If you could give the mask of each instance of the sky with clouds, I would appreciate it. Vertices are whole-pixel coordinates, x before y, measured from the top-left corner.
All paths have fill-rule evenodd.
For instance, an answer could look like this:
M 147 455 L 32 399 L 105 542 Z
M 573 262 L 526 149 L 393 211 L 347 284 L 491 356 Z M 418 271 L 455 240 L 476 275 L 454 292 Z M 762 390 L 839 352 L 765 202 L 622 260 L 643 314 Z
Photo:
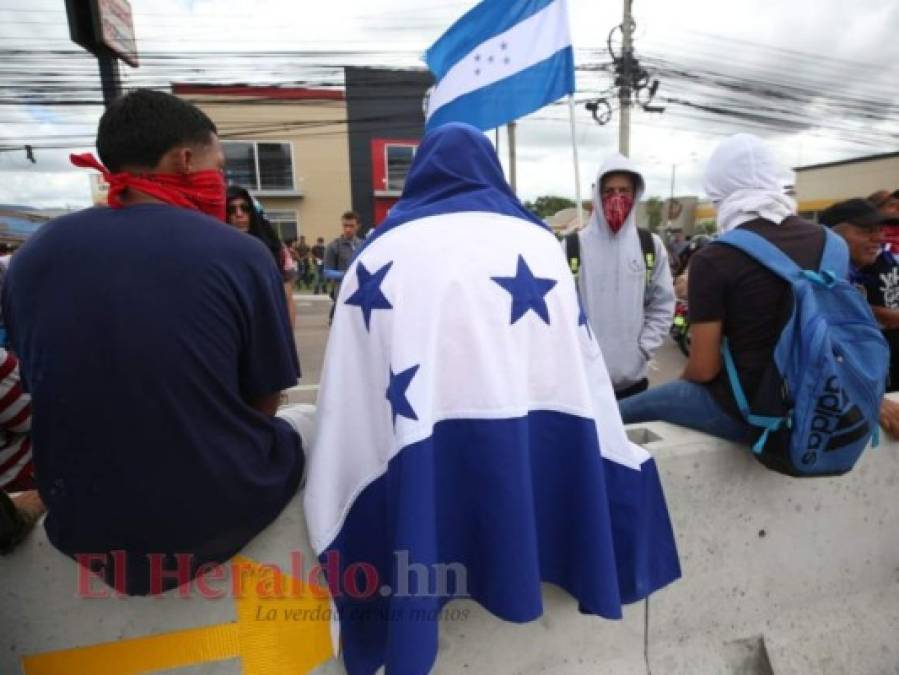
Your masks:
M 899 145 L 899 116 L 899 100 L 895 64 L 899 63 L 899 4 L 891 0 L 857 0 L 850 8 L 838 0 L 733 0 L 714 4 L 704 0 L 634 0 L 637 57 L 660 80 L 659 99 L 667 99 L 665 114 L 633 113 L 631 155 L 646 175 L 649 195 L 667 196 L 675 164 L 677 194 L 702 194 L 702 166 L 716 144 L 728 133 L 753 130 L 769 140 L 786 167 L 894 151 Z M 180 80 L 261 83 L 334 81 L 342 65 L 422 66 L 421 53 L 459 16 L 476 4 L 473 0 L 378 0 L 337 0 L 324 4 L 278 0 L 131 0 L 140 52 L 153 56 L 136 72 L 124 67 L 126 85 L 163 84 L 175 74 Z M 18 100 L 49 80 L 45 73 L 0 68 L 0 89 L 6 87 L 0 111 L 0 148 L 28 142 L 90 145 L 102 109 L 97 106 L 43 106 Z M 524 119 L 518 125 L 518 192 L 524 199 L 546 194 L 575 195 L 568 107 L 554 104 Z M 68 165 L 68 149 L 38 149 L 33 165 L 22 151 L 0 153 L 0 202 L 52 207 L 89 204 L 88 173 Z M 580 102 L 612 86 L 606 42 L 610 30 L 621 21 L 621 1 L 568 0 Z M 0 0 L 0 49 L 71 50 L 63 0 Z M 618 146 L 617 118 L 600 127 L 579 104 L 576 128 L 584 195 L 588 194 L 597 165 Z M 50 73 L 73 73 L 69 81 L 84 86 L 83 98 L 97 98 L 96 63 L 89 55 L 37 55 Z M 763 112 L 773 107 L 791 111 L 781 128 L 759 127 L 751 120 L 755 108 Z M 713 113 L 692 104 L 711 104 L 719 110 L 739 110 L 744 118 Z M 205 54 L 187 61 L 170 58 L 187 51 Z M 283 52 L 303 52 L 303 58 L 285 58 Z M 257 53 L 274 53 L 270 61 Z M 505 161 L 506 138 L 500 140 Z

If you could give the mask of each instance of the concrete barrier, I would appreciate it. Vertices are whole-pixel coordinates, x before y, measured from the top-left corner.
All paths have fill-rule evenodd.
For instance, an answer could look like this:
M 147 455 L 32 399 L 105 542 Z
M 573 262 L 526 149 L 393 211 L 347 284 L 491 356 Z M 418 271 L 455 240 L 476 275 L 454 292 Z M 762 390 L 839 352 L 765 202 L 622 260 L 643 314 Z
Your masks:
M 469 600 L 448 604 L 441 627 L 437 673 L 539 673 L 628 675 L 634 673 L 707 675 L 729 673 L 769 675 L 899 673 L 899 443 L 889 441 L 866 453 L 853 472 L 841 478 L 794 480 L 766 471 L 743 449 L 704 435 L 661 423 L 638 425 L 629 432 L 654 454 L 661 473 L 681 555 L 684 578 L 645 602 L 628 608 L 623 621 L 611 622 L 578 614 L 576 603 L 555 587 L 545 586 L 543 618 L 520 626 L 497 620 Z M 328 657 L 324 623 L 291 621 L 289 612 L 321 608 L 324 600 L 272 601 L 256 596 L 207 599 L 195 588 L 187 600 L 174 590 L 159 598 L 89 599 L 77 596 L 78 572 L 74 563 L 54 550 L 39 528 L 15 555 L 0 559 L 0 674 L 153 672 L 277 674 L 315 669 L 318 673 L 343 673 L 338 662 Z M 244 550 L 240 562 L 270 563 L 289 573 L 298 553 L 311 561 L 300 502 L 295 499 L 279 519 Z M 259 566 L 252 568 L 249 581 L 259 580 Z M 272 609 L 283 618 L 270 619 Z

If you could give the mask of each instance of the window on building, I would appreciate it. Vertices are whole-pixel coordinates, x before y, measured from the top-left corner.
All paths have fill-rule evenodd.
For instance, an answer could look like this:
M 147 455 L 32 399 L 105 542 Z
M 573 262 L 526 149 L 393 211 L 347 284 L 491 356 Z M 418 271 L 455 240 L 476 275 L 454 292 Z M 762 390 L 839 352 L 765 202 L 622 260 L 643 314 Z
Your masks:
M 255 148 L 253 143 L 237 142 L 227 142 L 222 144 L 225 158 L 225 173 L 229 184 L 234 184 L 253 189 L 258 184 L 257 177 L 255 155 Z
M 225 141 L 223 145 L 225 160 L 225 174 L 229 183 L 243 186 L 256 191 L 294 191 L 292 152 L 291 143 L 243 141 Z
M 296 211 L 266 211 L 266 216 L 278 234 L 283 243 L 288 244 L 298 238 L 298 220 Z
M 402 191 L 411 165 L 415 150 L 415 146 L 405 145 L 386 145 L 387 173 L 387 190 L 394 191 Z

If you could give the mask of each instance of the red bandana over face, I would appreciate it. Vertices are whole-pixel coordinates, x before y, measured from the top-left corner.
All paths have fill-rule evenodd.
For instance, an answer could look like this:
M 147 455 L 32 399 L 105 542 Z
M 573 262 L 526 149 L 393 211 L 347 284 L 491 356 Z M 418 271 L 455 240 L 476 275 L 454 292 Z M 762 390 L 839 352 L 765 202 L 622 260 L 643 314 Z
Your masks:
M 216 170 L 205 170 L 183 175 L 173 174 L 150 174 L 138 175 L 125 172 L 112 173 L 90 153 L 80 155 L 72 154 L 69 159 L 75 166 L 95 169 L 101 173 L 109 185 L 108 203 L 111 208 L 122 208 L 121 195 L 125 190 L 131 188 L 171 205 L 200 211 L 221 221 L 225 221 L 226 186 L 223 174 Z
M 612 232 L 616 234 L 620 230 L 624 223 L 633 206 L 633 198 L 627 195 L 619 194 L 613 194 L 602 197 L 603 212 L 606 220 Z

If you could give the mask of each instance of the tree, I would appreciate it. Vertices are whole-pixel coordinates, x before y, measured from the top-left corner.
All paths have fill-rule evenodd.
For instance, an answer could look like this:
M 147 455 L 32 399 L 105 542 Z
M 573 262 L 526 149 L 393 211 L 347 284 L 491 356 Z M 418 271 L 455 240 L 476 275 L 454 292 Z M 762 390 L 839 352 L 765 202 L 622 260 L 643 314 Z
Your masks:
M 533 202 L 525 201 L 523 206 L 541 218 L 547 218 L 564 209 L 568 208 L 572 208 L 576 205 L 573 200 L 567 198 L 556 196 L 549 195 L 537 197 Z
M 695 234 L 705 234 L 711 236 L 717 234 L 718 230 L 715 220 L 710 221 L 702 222 L 696 224 L 695 230 Z
M 645 209 L 648 229 L 653 232 L 656 232 L 662 221 L 663 203 L 661 199 L 657 197 L 650 197 L 645 202 Z

